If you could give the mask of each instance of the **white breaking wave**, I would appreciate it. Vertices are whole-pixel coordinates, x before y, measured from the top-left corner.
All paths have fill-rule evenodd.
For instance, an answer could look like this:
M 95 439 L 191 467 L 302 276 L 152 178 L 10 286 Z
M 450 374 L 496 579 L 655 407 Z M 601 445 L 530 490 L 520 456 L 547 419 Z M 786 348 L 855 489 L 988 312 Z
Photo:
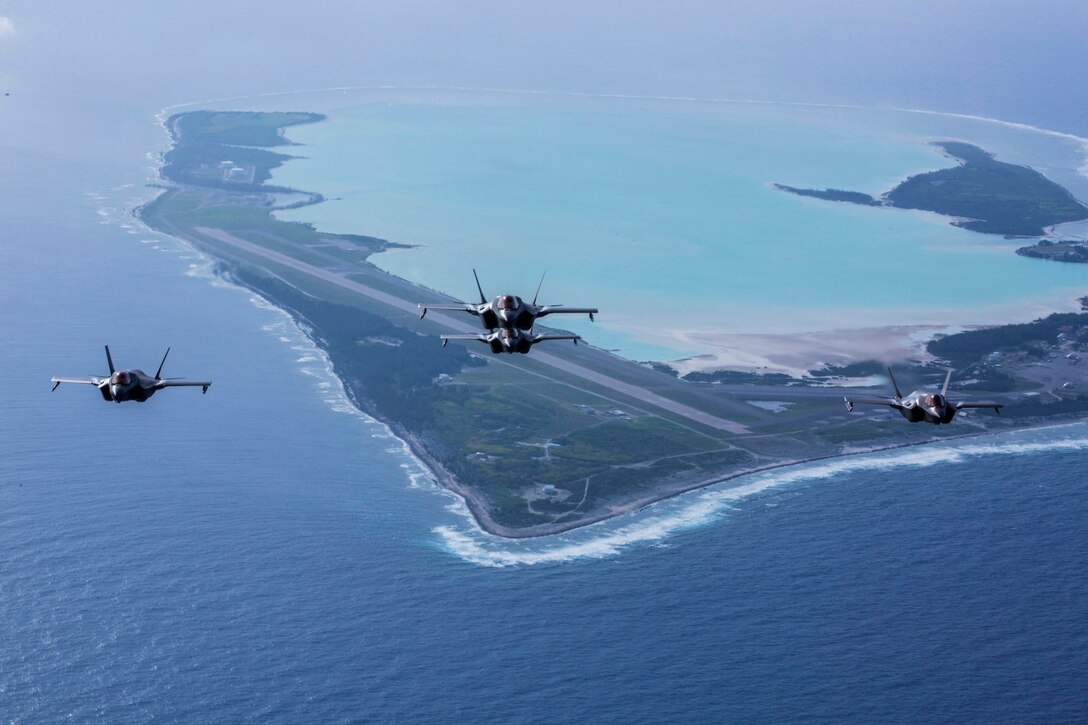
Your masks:
M 233 289 L 245 294 L 252 305 L 276 315 L 276 321 L 262 325 L 262 330 L 275 336 L 278 341 L 289 345 L 291 349 L 299 354 L 295 361 L 301 373 L 316 379 L 316 388 L 331 411 L 353 416 L 364 424 L 371 439 L 392 441 L 385 451 L 388 455 L 401 457 L 400 469 L 404 471 L 409 488 L 437 487 L 429 470 L 412 452 L 407 443 L 396 437 L 386 424 L 361 411 L 352 403 L 342 382 L 335 372 L 330 358 L 314 341 L 305 326 L 298 323 L 290 314 L 248 289 L 227 280 L 214 272 L 215 262 L 187 244 L 171 238 L 186 249 L 197 253 L 204 262 L 190 265 L 187 275 L 203 279 L 214 286 Z
M 386 425 L 356 409 L 349 399 L 327 356 L 289 315 L 257 295 L 214 274 L 212 261 L 200 254 L 200 263 L 190 265 L 188 275 L 207 279 L 212 285 L 236 288 L 248 294 L 251 303 L 283 316 L 283 320 L 263 327 L 302 354 L 298 360 L 302 371 L 319 379 L 318 387 L 332 410 L 355 415 L 372 427 L 371 438 L 392 441 L 388 453 L 403 456 L 401 466 L 413 487 L 432 490 L 452 500 L 446 508 L 458 517 L 457 523 L 433 528 L 446 549 L 465 560 L 481 566 L 498 567 L 542 564 L 611 557 L 634 545 L 659 545 L 673 534 L 717 520 L 737 502 L 766 491 L 860 471 L 953 464 L 976 456 L 1015 455 L 1088 448 L 1088 429 L 1078 423 L 1076 435 L 1057 440 L 1016 442 L 1010 439 L 1018 435 L 1039 434 L 1040 430 L 994 436 L 1001 441 L 939 444 L 834 459 L 754 474 L 661 502 L 638 512 L 556 536 L 526 540 L 512 540 L 490 535 L 479 528 L 461 497 L 436 483 L 428 469 Z M 564 93 L 486 88 L 435 87 L 409 89 L 392 86 L 348 87 L 278 92 L 177 104 L 162 109 L 155 118 L 164 135 L 164 147 L 170 145 L 166 121 L 171 112 L 218 103 L 336 91 L 395 90 L 459 91 L 711 103 L 722 103 L 893 111 L 975 120 L 1038 133 L 1078 143 L 1084 151 L 1085 165 L 1078 170 L 1088 176 L 1088 139 L 1071 134 L 993 118 L 920 109 L 863 107 L 835 104 L 803 103 L 741 99 Z M 158 154 L 148 154 L 149 178 L 156 181 L 160 160 Z M 116 222 L 107 209 L 98 211 L 103 224 Z M 173 238 L 158 234 L 192 253 L 197 250 Z M 141 224 L 140 233 L 151 230 Z M 1060 429 L 1049 428 L 1050 435 Z
M 1048 452 L 1088 450 L 1088 424 L 1077 424 L 998 434 L 991 439 L 932 444 L 832 459 L 754 474 L 664 501 L 616 520 L 592 525 L 581 530 L 538 539 L 512 540 L 488 534 L 477 527 L 463 502 L 447 508 L 468 519 L 468 525 L 442 525 L 434 529 L 444 548 L 469 563 L 487 567 L 503 567 L 561 563 L 584 559 L 601 559 L 614 556 L 633 546 L 657 545 L 674 534 L 712 522 L 727 513 L 737 502 L 771 490 L 832 479 L 837 476 L 866 471 L 896 470 L 962 463 L 972 458 L 1001 455 L 1023 455 Z
M 399 466 L 405 471 L 409 487 L 420 488 L 422 481 L 432 479 L 429 470 L 414 455 L 406 443 L 395 436 L 386 424 L 360 411 L 351 401 L 328 356 L 313 340 L 303 325 L 298 324 L 290 314 L 249 289 L 234 283 L 216 273 L 216 261 L 183 240 L 159 232 L 147 226 L 132 210 L 147 198 L 128 199 L 118 208 L 104 207 L 97 210 L 104 223 L 114 223 L 132 235 L 141 235 L 140 242 L 158 251 L 172 254 L 182 261 L 190 261 L 184 274 L 218 288 L 234 290 L 244 295 L 254 306 L 275 316 L 275 320 L 261 326 L 262 330 L 271 334 L 298 354 L 296 361 L 300 372 L 317 380 L 315 388 L 332 411 L 353 416 L 365 424 L 372 439 L 395 441 L 386 453 L 400 456 L 405 460 Z M 103 198 L 92 192 L 87 192 L 88 197 Z

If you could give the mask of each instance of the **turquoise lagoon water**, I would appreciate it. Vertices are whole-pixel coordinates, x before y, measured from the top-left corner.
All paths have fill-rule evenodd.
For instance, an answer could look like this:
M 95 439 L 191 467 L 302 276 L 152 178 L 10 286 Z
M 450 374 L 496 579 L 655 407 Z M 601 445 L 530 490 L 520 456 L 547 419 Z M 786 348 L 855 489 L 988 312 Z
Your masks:
M 488 295 L 507 290 L 530 294 L 543 270 L 548 270 L 541 301 L 601 307 L 598 324 L 563 320 L 564 325 L 635 358 L 666 358 L 720 349 L 719 333 L 776 333 L 906 324 L 962 324 L 1027 320 L 1056 309 L 1073 309 L 1088 280 L 1084 267 L 1028 261 L 1011 253 L 1020 242 L 954 228 L 937 215 L 822 202 L 776 191 L 771 184 L 852 189 L 879 195 L 908 175 L 954 164 L 927 142 L 947 137 L 976 142 L 1012 163 L 1029 163 L 1087 199 L 1083 145 L 1078 139 L 984 120 L 934 114 L 823 107 L 472 93 L 416 93 L 384 91 L 289 96 L 262 102 L 265 106 L 324 111 L 330 120 L 289 130 L 300 157 L 277 170 L 273 182 L 323 193 L 330 202 L 280 214 L 286 219 L 310 222 L 327 231 L 365 233 L 419 246 L 377 255 L 375 262 L 395 274 L 457 296 L 476 297 L 470 269 L 477 267 Z

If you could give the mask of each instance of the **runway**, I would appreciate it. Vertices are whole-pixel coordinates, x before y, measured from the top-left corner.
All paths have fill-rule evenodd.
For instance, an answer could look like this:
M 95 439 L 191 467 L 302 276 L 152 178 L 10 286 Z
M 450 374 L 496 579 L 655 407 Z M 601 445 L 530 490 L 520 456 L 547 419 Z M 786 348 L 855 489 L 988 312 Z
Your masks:
M 698 424 L 739 435 L 750 434 L 749 428 L 737 422 L 721 418 L 656 394 L 638 386 L 630 384 L 545 352 L 532 352 L 532 359 L 539 363 L 641 401 L 648 405 L 664 410 Z M 335 272 L 308 264 L 290 256 L 247 241 L 222 230 L 196 226 L 195 231 L 214 240 L 365 296 L 404 312 L 418 314 L 418 304 L 352 280 Z M 427 320 L 461 334 L 478 334 L 481 328 L 439 313 L 429 313 Z

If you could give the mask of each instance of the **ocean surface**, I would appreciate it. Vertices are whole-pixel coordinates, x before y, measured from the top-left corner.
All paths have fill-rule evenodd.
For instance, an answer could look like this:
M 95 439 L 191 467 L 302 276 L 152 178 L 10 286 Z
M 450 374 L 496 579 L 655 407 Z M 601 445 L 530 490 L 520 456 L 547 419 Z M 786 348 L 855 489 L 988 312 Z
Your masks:
M 0 717 L 12 722 L 75 721 L 626 722 L 836 720 L 862 721 L 1045 722 L 1081 720 L 1088 709 L 1088 502 L 1084 477 L 1088 424 L 985 437 L 784 469 L 673 499 L 635 514 L 557 537 L 511 543 L 479 532 L 456 499 L 438 490 L 384 427 L 352 411 L 323 357 L 283 314 L 213 276 L 207 259 L 136 224 L 126 211 L 150 196 L 151 153 L 166 143 L 153 117 L 117 117 L 105 150 L 0 147 L 0 162 L 19 173 L 0 206 L 0 359 L 8 382 L 0 424 Z M 150 369 L 173 346 L 164 374 L 212 377 L 212 389 L 164 391 L 146 405 L 103 403 L 92 389 L 67 385 L 50 394 L 49 376 L 101 373 L 108 342 L 118 363 Z M 596 303 L 555 282 L 560 301 Z
M 990 121 L 945 115 L 832 107 L 584 97 L 541 94 L 361 91 L 281 96 L 258 106 L 324 111 L 330 120 L 288 130 L 300 157 L 275 170 L 273 183 L 324 193 L 331 201 L 279 214 L 332 232 L 364 232 L 419 247 L 376 255 L 374 262 L 399 276 L 472 300 L 477 296 L 470 269 L 476 266 L 488 296 L 507 290 L 531 295 L 543 270 L 549 271 L 540 299 L 601 308 L 598 323 L 564 319 L 559 323 L 635 359 L 661 359 L 728 350 L 736 333 L 786 333 L 895 325 L 948 325 L 1027 321 L 1053 310 L 1075 310 L 1088 282 L 1088 270 L 1076 265 L 1043 264 L 1011 253 L 1025 243 L 958 229 L 936 214 L 887 210 L 802 198 L 773 188 L 774 182 L 802 188 L 840 188 L 880 195 L 910 175 L 956 164 L 928 142 L 938 139 L 967 139 L 1014 163 L 1029 163 L 1087 200 L 1088 140 Z

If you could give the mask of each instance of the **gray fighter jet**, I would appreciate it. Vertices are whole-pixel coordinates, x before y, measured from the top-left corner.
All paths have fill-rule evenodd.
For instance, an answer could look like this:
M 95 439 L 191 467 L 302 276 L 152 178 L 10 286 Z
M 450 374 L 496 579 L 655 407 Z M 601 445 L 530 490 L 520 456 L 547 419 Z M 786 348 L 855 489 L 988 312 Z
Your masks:
M 485 334 L 473 335 L 442 335 L 442 344 L 444 348 L 449 340 L 475 340 L 486 343 L 490 346 L 492 353 L 516 353 L 527 354 L 532 346 L 538 342 L 550 340 L 572 340 L 576 346 L 580 336 L 571 334 L 535 334 L 515 328 L 505 328 Z
M 149 376 L 140 369 L 115 370 L 108 345 L 105 350 L 110 376 L 93 376 L 83 379 L 53 377 L 50 381 L 54 383 L 52 390 L 56 390 L 61 383 L 73 383 L 93 385 L 97 387 L 104 400 L 118 403 L 131 400 L 139 402 L 144 402 L 159 390 L 168 387 L 200 387 L 205 394 L 212 381 L 190 381 L 180 378 L 161 378 L 162 367 L 171 348 L 168 348 L 154 377 Z
M 967 408 L 992 408 L 998 415 L 1003 404 L 991 401 L 950 401 L 946 396 L 951 376 L 953 371 L 949 369 L 940 393 L 915 391 L 904 398 L 896 383 L 890 368 L 887 369 L 895 392 L 895 398 L 844 398 L 848 412 L 853 410 L 855 403 L 885 405 L 897 410 L 910 422 L 927 422 L 933 424 L 946 424 L 951 422 L 958 411 Z
M 525 331 L 531 330 L 537 318 L 556 313 L 581 313 L 588 314 L 590 320 L 594 320 L 594 314 L 598 312 L 597 308 L 572 308 L 559 305 L 537 305 L 537 299 L 543 280 L 543 274 L 531 304 L 527 303 L 516 295 L 498 295 L 489 302 L 484 294 L 475 270 L 473 271 L 480 297 L 480 303 L 432 304 L 419 304 L 421 320 L 429 309 L 464 311 L 480 318 L 483 327 L 488 330 L 501 329 L 517 329 Z

